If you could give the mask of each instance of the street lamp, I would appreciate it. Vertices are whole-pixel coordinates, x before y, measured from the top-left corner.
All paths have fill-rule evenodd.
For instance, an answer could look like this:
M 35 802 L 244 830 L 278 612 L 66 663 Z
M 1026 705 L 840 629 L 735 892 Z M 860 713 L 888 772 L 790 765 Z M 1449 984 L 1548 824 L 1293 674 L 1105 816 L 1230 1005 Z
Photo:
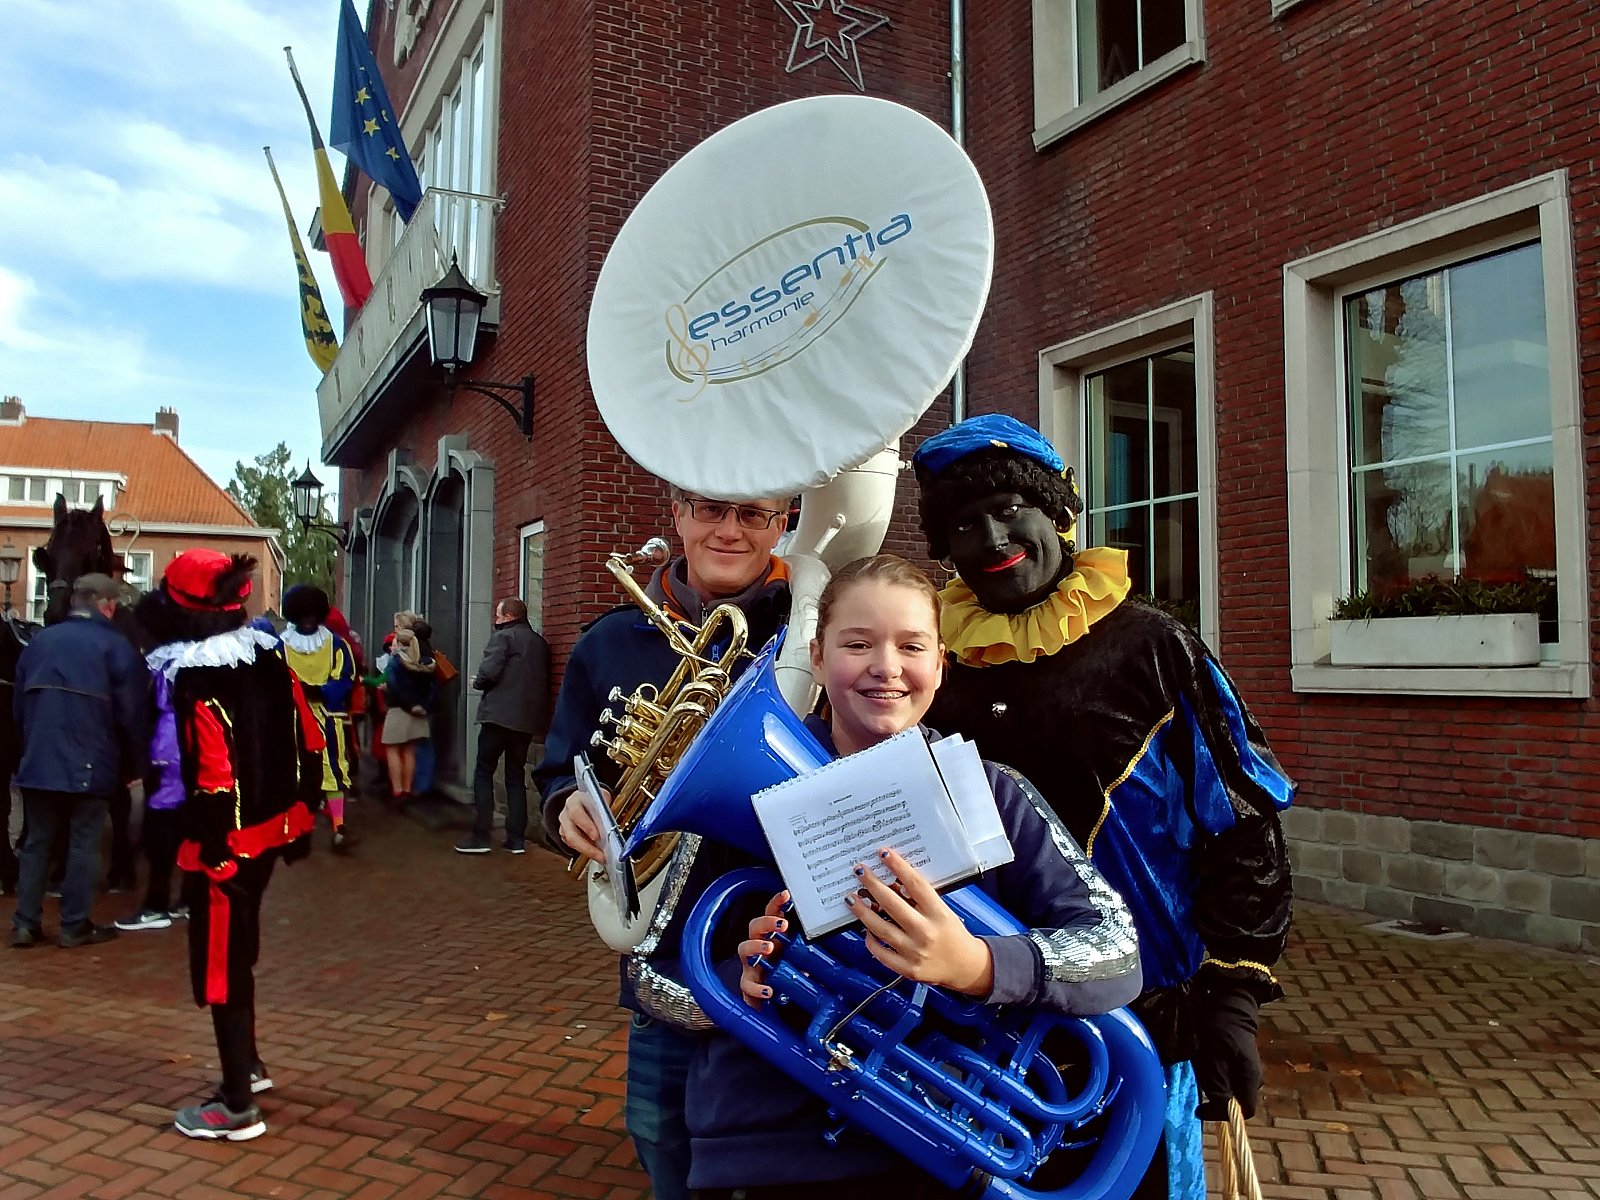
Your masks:
M 24 556 L 23 552 L 15 546 L 8 537 L 4 545 L 0 547 L 0 583 L 5 587 L 5 604 L 6 616 L 10 615 L 12 603 L 12 586 L 19 580 Z
M 481 316 L 488 298 L 474 287 L 461 271 L 457 259 L 453 257 L 449 270 L 437 284 L 423 290 L 421 298 L 427 309 L 427 332 L 432 363 L 445 369 L 451 389 L 464 388 L 491 399 L 511 415 L 523 435 L 531 441 L 533 415 L 534 377 L 530 374 L 515 384 L 460 379 L 456 372 L 472 363 Z
M 347 532 L 343 524 L 324 522 L 318 519 L 323 512 L 322 483 L 312 472 L 308 460 L 305 470 L 292 484 L 294 514 L 303 528 L 309 530 L 314 529 L 325 533 L 334 539 L 341 549 L 347 548 Z

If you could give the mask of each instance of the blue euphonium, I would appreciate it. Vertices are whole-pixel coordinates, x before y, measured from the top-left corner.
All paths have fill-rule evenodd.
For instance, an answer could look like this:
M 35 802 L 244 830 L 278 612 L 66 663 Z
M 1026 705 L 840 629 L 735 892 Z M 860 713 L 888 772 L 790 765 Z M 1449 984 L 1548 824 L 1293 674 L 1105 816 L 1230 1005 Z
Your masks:
M 713 933 L 735 912 L 773 896 L 783 886 L 774 869 L 758 867 L 735 871 L 718 880 L 696 903 L 682 935 L 685 981 L 708 1016 L 720 1027 L 827 1102 L 842 1124 L 858 1125 L 947 1185 L 973 1195 L 1051 1200 L 1115 1200 L 1131 1195 L 1150 1162 L 1161 1133 L 1165 1101 L 1162 1069 L 1146 1031 L 1125 1009 L 1083 1019 L 1037 1010 L 1000 1010 L 923 984 L 900 981 L 870 956 L 860 930 L 841 930 L 811 942 L 798 932 L 776 937 L 782 948 L 768 976 L 775 1000 L 757 1011 L 718 978 L 711 955 Z M 823 765 L 831 756 L 786 705 L 773 676 L 782 633 L 745 672 L 671 772 L 631 833 L 627 854 L 651 837 L 668 832 L 695 833 L 736 846 L 766 863 L 773 860 L 749 798 L 761 789 Z M 1022 926 L 983 892 L 969 885 L 944 897 L 975 935 L 1022 933 Z M 1057 1150 L 1068 1151 L 1046 1170 L 1053 1183 L 1034 1188 L 1028 1183 Z M 1070 1181 L 1054 1182 L 1065 1159 Z M 1062 1066 L 1063 1048 L 1074 1065 Z

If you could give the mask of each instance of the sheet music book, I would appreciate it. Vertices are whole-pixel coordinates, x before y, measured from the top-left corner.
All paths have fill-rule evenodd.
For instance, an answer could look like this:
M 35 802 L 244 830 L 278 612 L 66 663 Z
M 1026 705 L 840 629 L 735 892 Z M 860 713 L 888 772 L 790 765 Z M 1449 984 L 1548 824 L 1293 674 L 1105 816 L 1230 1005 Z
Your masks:
M 958 736 L 930 744 L 920 729 L 912 728 L 871 747 L 759 792 L 751 799 L 807 937 L 815 938 L 856 921 L 844 899 L 861 885 L 852 868 L 862 862 L 887 882 L 894 878 L 878 857 L 878 849 L 891 846 L 941 890 L 1012 860 L 1013 853 L 975 747 Z

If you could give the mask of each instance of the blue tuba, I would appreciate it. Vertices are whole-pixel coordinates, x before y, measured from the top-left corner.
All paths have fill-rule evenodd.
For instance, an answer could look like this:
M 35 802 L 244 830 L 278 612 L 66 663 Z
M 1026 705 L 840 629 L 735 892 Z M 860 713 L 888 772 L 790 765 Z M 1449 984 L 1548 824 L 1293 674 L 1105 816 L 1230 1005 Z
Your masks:
M 753 867 L 722 876 L 697 902 L 683 931 L 684 980 L 714 1023 L 826 1102 L 842 1124 L 861 1127 L 945 1184 L 973 1195 L 1042 1200 L 1120 1200 L 1132 1194 L 1150 1162 L 1162 1132 L 1165 1098 L 1163 1071 L 1146 1031 L 1125 1009 L 1083 1019 L 1035 1010 L 1004 1010 L 895 976 L 871 957 L 860 929 L 840 930 L 812 942 L 796 931 L 775 937 L 783 951 L 767 964 L 775 999 L 757 1011 L 719 979 L 710 953 L 714 934 L 730 916 L 781 891 L 782 881 L 771 867 Z M 626 853 L 663 832 L 694 833 L 730 844 L 764 862 L 774 861 L 749 799 L 757 791 L 825 764 L 830 755 L 783 700 L 774 672 L 784 635 L 780 633 L 748 668 L 680 759 L 632 831 Z M 943 897 L 974 934 L 994 936 L 1024 932 L 1022 926 L 982 891 L 968 885 Z M 1062 1159 L 1070 1160 L 1070 1180 L 1055 1180 Z M 1051 1183 L 1029 1187 L 1035 1174 L 1051 1174 Z

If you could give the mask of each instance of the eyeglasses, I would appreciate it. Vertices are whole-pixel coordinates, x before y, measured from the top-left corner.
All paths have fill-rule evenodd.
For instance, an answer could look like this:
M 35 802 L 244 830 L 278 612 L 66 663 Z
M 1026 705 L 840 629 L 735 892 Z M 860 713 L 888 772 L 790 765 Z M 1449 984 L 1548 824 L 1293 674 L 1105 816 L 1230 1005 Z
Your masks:
M 767 530 L 775 519 L 787 516 L 785 512 L 765 509 L 760 507 L 696 498 L 685 497 L 684 501 L 695 520 L 712 525 L 720 525 L 731 511 L 736 513 L 738 523 L 742 528 L 753 531 Z

